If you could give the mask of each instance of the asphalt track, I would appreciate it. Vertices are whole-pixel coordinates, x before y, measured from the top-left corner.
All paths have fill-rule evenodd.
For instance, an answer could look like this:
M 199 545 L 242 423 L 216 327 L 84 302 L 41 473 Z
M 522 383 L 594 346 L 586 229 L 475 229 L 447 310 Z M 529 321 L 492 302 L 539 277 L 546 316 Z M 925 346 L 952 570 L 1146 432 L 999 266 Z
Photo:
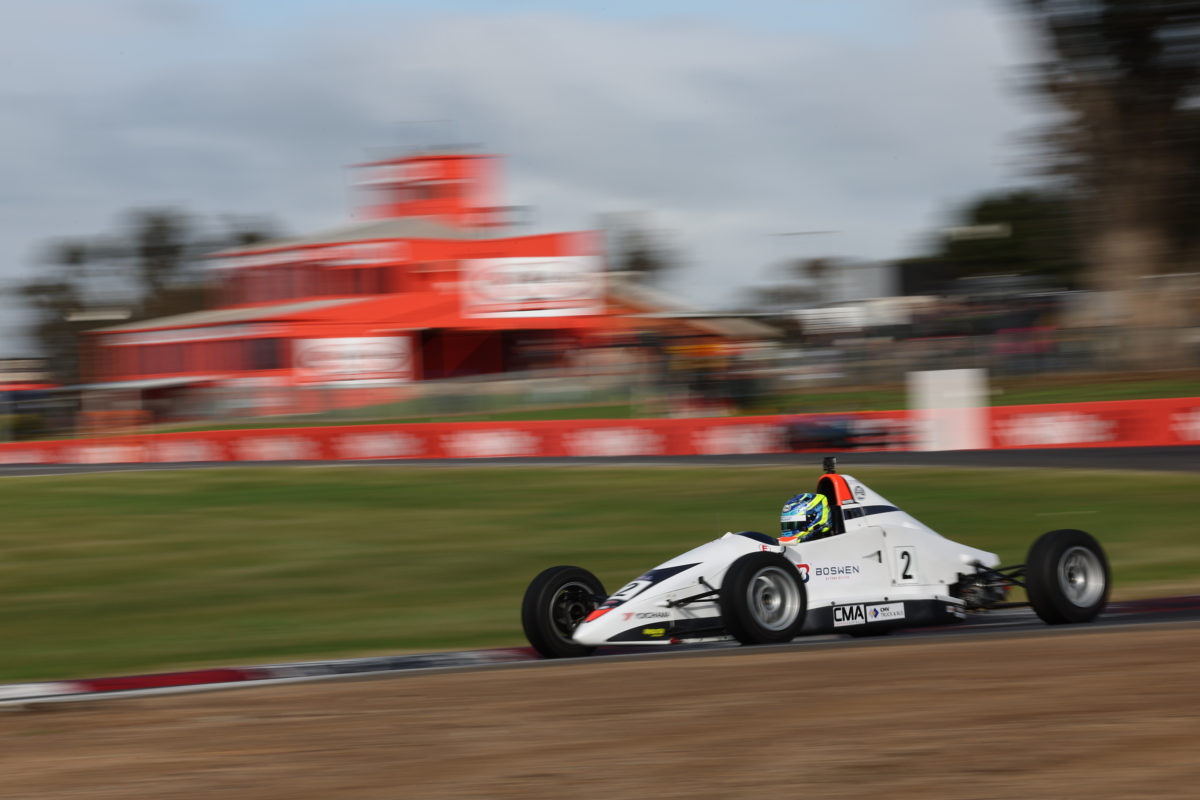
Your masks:
M 833 455 L 838 458 L 839 468 L 848 471 L 860 466 L 966 467 L 1141 470 L 1150 471 L 1200 471 L 1200 446 L 1173 446 L 1168 447 L 1126 448 L 1099 447 L 919 452 L 897 451 L 862 451 L 694 456 L 667 456 L 568 458 L 409 459 L 388 459 L 352 461 L 140 463 L 59 465 L 0 465 L 0 477 L 46 476 L 102 472 L 295 466 L 311 467 L 388 466 L 417 468 L 547 466 L 710 466 L 721 467 L 754 466 L 794 466 L 817 469 L 824 455 Z
M 334 660 L 63 681 L 0 685 L 0 709 L 31 708 L 51 704 L 290 684 L 304 682 L 502 668 L 527 668 L 600 659 L 628 661 L 677 657 L 695 658 L 736 653 L 743 648 L 732 641 L 706 644 L 642 647 L 602 648 L 586 659 L 547 660 L 527 647 Z M 1132 629 L 1145 626 L 1195 625 L 1200 622 L 1200 595 L 1112 603 L 1094 623 L 1072 626 L 1046 626 L 1026 607 L 1007 608 L 975 615 L 962 623 L 934 628 L 899 630 L 888 635 L 864 639 L 835 635 L 805 636 L 787 644 L 769 646 L 772 651 L 794 651 L 798 657 L 812 648 L 884 647 L 949 636 L 1004 638 L 1067 635 L 1099 630 Z M 767 648 L 755 647 L 753 653 Z

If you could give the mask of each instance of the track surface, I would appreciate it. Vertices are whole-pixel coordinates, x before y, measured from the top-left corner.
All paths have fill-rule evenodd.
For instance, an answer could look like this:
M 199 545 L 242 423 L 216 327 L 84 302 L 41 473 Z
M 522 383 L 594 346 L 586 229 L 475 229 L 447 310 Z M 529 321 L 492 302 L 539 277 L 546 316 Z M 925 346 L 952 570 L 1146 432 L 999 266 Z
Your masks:
M 124 698 L 156 694 L 274 685 L 341 678 L 524 666 L 548 663 L 529 648 L 507 648 L 491 650 L 450 652 L 308 662 L 52 682 L 0 685 L 0 707 Z M 699 657 L 719 653 L 810 650 L 814 648 L 839 648 L 904 645 L 924 638 L 971 635 L 990 636 L 1052 635 L 1066 631 L 1099 630 L 1117 627 L 1200 622 L 1200 595 L 1113 603 L 1097 621 L 1084 626 L 1053 628 L 1046 626 L 1026 607 L 1004 609 L 974 616 L 965 623 L 935 628 L 901 630 L 887 636 L 865 640 L 833 635 L 805 637 L 784 645 L 746 650 L 734 643 L 652 647 L 601 648 L 592 658 L 554 662 L 563 663 L 617 659 L 633 661 L 666 657 Z
M 60 705 L 55 713 L 0 714 L 0 796 L 15 798 L 78 798 L 82 800 L 211 800 L 372 800 L 464 798 L 498 800 L 560 797 L 603 800 L 646 796 L 695 800 L 810 798 L 1114 800 L 1195 798 L 1200 772 L 1194 744 L 1200 740 L 1200 624 L 1076 628 L 1065 634 L 913 637 L 879 646 L 752 648 L 683 658 L 591 659 L 482 673 L 415 674 L 400 680 L 343 681 L 113 703 Z

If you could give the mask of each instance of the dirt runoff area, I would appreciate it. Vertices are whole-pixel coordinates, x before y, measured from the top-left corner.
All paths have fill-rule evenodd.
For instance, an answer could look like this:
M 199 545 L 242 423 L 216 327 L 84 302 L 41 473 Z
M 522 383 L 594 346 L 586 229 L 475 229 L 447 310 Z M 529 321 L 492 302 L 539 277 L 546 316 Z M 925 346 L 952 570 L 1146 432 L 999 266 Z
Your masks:
M 78 704 L 0 714 L 0 798 L 356 798 L 784 798 L 1195 798 L 1200 792 L 1200 624 L 999 639 L 953 636 L 884 645 L 710 654 L 700 657 L 542 665 L 530 668 L 407 676 Z

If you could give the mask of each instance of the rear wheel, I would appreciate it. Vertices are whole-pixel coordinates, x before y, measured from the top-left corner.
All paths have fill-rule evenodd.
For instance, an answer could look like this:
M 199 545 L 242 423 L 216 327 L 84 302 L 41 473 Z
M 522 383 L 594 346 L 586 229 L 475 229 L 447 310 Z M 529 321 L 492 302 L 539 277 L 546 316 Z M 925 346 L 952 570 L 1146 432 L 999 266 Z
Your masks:
M 577 657 L 589 655 L 595 648 L 576 643 L 572 638 L 573 631 L 607 596 L 599 579 L 586 569 L 572 566 L 557 566 L 546 569 L 536 576 L 527 589 L 522 602 L 522 622 L 525 634 L 531 645 L 546 658 Z
M 729 633 L 744 645 L 788 642 L 796 636 L 803 625 L 806 613 L 806 592 L 795 565 L 782 555 L 777 553 L 759 552 L 742 556 L 732 564 L 726 574 L 720 590 L 720 605 L 724 624 Z
M 1106 557 L 1099 543 L 1089 534 L 1080 530 L 1062 529 L 1049 532 L 1038 538 L 1031 547 L 1026 560 L 1025 581 L 1030 603 L 1037 615 L 1048 624 L 1068 624 L 1090 622 L 1106 607 L 1109 592 L 1110 572 Z

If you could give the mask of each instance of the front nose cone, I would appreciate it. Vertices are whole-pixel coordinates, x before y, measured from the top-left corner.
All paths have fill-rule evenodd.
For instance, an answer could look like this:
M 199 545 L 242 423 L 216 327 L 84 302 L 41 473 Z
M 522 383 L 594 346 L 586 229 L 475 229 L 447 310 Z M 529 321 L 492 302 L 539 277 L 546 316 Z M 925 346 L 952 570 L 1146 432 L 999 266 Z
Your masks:
M 573 640 L 581 645 L 590 646 L 599 646 L 606 642 L 607 636 L 604 631 L 605 627 L 603 618 L 592 616 L 589 621 L 582 622 L 572 634 Z

